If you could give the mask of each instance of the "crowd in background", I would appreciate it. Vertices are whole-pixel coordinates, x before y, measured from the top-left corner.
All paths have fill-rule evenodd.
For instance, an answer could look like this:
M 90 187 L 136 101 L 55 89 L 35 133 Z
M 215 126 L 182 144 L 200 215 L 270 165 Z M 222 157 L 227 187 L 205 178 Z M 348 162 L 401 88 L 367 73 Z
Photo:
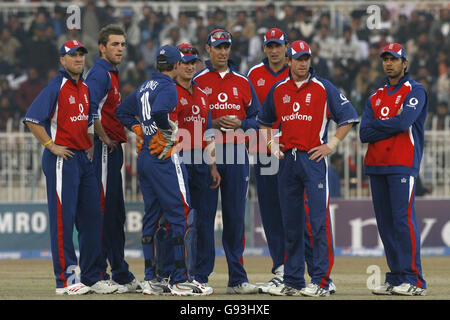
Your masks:
M 87 0 L 81 10 L 81 28 L 68 30 L 66 8 L 58 4 L 52 10 L 44 7 L 0 16 L 0 132 L 7 130 L 17 130 L 28 107 L 47 82 L 56 75 L 60 67 L 58 49 L 67 39 L 79 39 L 90 50 L 86 60 L 86 71 L 92 66 L 94 57 L 98 56 L 97 35 L 102 26 L 112 23 L 122 24 L 127 33 L 127 55 L 120 67 L 122 98 L 126 97 L 155 70 L 156 51 L 160 45 L 189 42 L 200 50 L 204 62 L 208 58 L 204 47 L 209 31 L 219 27 L 227 29 L 233 36 L 232 53 L 231 58 L 244 74 L 264 57 L 262 49 L 262 37 L 269 28 L 278 27 L 286 32 L 290 40 L 302 39 L 310 43 L 313 54 L 312 64 L 319 76 L 328 78 L 348 96 L 360 114 L 369 95 L 382 85 L 384 79 L 379 57 L 380 50 L 386 43 L 394 41 L 406 46 L 409 62 L 408 72 L 428 90 L 430 106 L 427 129 L 445 129 L 445 116 L 449 115 L 450 69 L 450 8 L 444 7 L 437 11 L 419 10 L 414 5 L 398 7 L 381 7 L 381 19 L 376 29 L 368 29 L 366 20 L 368 15 L 365 8 L 352 10 L 348 15 L 337 15 L 344 28 L 335 29 L 330 12 L 289 4 L 260 6 L 256 0 L 254 8 L 234 11 L 218 8 L 206 11 L 176 11 L 165 14 L 145 5 L 140 13 L 128 8 L 116 8 L 109 4 L 99 6 L 95 0 Z

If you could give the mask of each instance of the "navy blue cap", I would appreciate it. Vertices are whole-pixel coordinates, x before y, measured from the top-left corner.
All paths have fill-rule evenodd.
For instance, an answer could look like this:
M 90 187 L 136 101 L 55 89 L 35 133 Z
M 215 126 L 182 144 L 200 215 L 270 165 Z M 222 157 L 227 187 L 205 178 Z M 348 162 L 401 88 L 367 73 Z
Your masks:
M 222 29 L 216 29 L 211 32 L 208 36 L 207 44 L 209 45 L 216 46 L 220 45 L 222 43 L 229 43 L 231 46 L 232 40 L 232 35 L 228 32 Z
M 170 45 L 164 45 L 158 49 L 157 62 L 157 64 L 173 64 L 181 60 L 181 54 L 178 48 L 174 46 Z M 161 59 L 160 57 L 164 57 L 166 59 Z

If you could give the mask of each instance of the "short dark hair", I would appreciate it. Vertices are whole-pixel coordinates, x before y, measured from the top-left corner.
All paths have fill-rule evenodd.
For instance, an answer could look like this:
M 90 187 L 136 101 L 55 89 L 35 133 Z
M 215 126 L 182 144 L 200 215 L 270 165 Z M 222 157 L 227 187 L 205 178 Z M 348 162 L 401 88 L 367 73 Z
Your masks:
M 174 68 L 174 64 L 164 63 L 157 63 L 157 72 L 161 72 L 165 71 L 169 72 L 173 70 Z M 166 59 L 166 57 L 164 56 L 158 56 L 157 59 L 157 61 L 165 61 Z
M 101 29 L 99 33 L 98 40 L 98 45 L 103 44 L 105 47 L 107 43 L 110 35 L 122 35 L 126 38 L 126 33 L 124 29 L 119 25 L 115 24 L 109 24 Z M 101 55 L 101 52 L 98 53 Z

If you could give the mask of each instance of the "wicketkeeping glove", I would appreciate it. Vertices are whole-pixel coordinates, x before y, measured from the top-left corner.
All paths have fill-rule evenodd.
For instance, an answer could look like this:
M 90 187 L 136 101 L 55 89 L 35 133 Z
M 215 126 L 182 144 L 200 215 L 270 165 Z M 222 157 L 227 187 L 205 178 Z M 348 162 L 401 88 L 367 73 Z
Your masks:
M 136 153 L 139 155 L 144 143 L 142 127 L 139 125 L 134 125 L 132 128 L 133 131 L 136 135 Z
M 177 152 L 175 148 L 178 142 L 177 137 L 177 130 L 178 130 L 177 126 L 173 121 L 169 120 L 169 124 L 172 129 L 166 130 L 158 129 L 156 134 L 152 138 L 151 143 L 149 147 L 152 155 L 157 156 L 161 160 L 165 160 L 170 157 L 173 153 Z

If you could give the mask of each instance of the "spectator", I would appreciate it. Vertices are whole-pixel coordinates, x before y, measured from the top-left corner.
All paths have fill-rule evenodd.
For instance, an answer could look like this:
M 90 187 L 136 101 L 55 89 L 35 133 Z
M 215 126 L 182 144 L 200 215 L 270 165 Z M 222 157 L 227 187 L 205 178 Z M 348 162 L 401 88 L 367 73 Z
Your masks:
M 442 101 L 437 104 L 436 113 L 433 117 L 432 129 L 437 130 L 448 130 L 450 129 L 449 124 L 450 126 L 450 114 L 447 102 Z
M 313 42 L 320 44 L 320 51 L 317 53 L 320 57 L 327 61 L 329 70 L 331 70 L 333 66 L 333 59 L 335 54 L 336 46 L 336 40 L 330 35 L 329 30 L 329 26 L 327 22 L 322 23 L 324 24 L 319 25 L 319 29 L 317 34 L 313 38 Z M 325 21 L 326 21 L 326 18 L 321 18 Z M 327 16 L 322 16 L 325 17 Z
M 290 3 L 285 3 L 283 6 L 283 11 L 280 17 L 280 19 L 281 19 L 285 22 L 287 30 L 294 28 L 294 24 L 296 20 L 296 11 L 293 5 L 289 4 Z
M 446 61 L 448 62 L 441 62 L 439 65 L 439 74 L 436 87 L 437 87 L 437 95 L 440 101 L 445 101 L 450 104 L 450 66 L 448 60 Z
M 327 61 L 319 56 L 320 49 L 320 45 L 316 42 L 312 42 L 310 47 L 312 52 L 312 59 L 311 64 L 315 71 L 318 76 L 321 77 L 328 79 L 330 75 L 328 66 Z
M 244 73 L 248 70 L 247 60 L 249 49 L 249 43 L 248 39 L 244 36 L 243 31 L 243 26 L 239 25 L 235 25 L 231 31 L 233 39 L 233 49 L 230 55 L 230 59 L 238 66 L 239 72 Z
M 28 79 L 21 84 L 17 92 L 16 99 L 18 107 L 21 117 L 24 116 L 33 101 L 47 84 L 47 80 L 43 80 L 42 73 L 39 73 L 38 68 L 32 66 L 28 68 Z
M 0 47 L 0 75 L 7 75 L 11 73 L 12 71 L 12 64 L 5 58 L 2 47 Z
M 241 10 L 237 12 L 235 20 L 231 21 L 228 26 L 226 30 L 234 30 L 232 29 L 239 24 L 242 28 L 242 34 L 248 41 L 254 37 L 255 33 L 255 24 L 251 21 L 248 19 L 246 11 L 242 10 Z
M 154 41 L 150 38 L 148 38 L 145 42 L 145 43 L 141 45 L 141 51 L 140 53 L 145 64 L 147 72 L 149 73 L 157 71 L 156 70 L 156 54 L 158 47 L 155 46 Z
M 145 41 L 149 39 L 153 40 L 154 45 L 157 49 L 160 46 L 159 35 L 163 27 L 158 15 L 149 7 L 144 7 L 143 12 L 143 18 L 138 24 L 140 31 L 141 37 L 141 41 Z
M 370 86 L 371 82 L 370 77 L 370 69 L 368 61 L 362 61 L 359 67 L 359 71 L 356 76 L 351 94 L 351 98 L 350 99 L 358 113 L 359 116 L 361 116 L 365 103 L 371 92 Z
M 309 43 L 311 42 L 311 39 L 313 35 L 314 29 L 314 25 L 309 19 L 307 14 L 307 10 L 303 7 L 298 7 L 296 11 L 295 16 L 294 28 L 295 28 L 299 31 L 301 35 L 301 39 Z
M 42 23 L 35 24 L 33 37 L 25 43 L 19 55 L 21 57 L 23 65 L 27 68 L 35 67 L 40 75 L 47 74 L 48 70 L 52 68 L 56 68 L 58 65 L 58 50 L 55 44 L 51 40 L 47 38 L 46 33 L 47 25 Z
M 225 28 L 228 24 L 227 16 L 227 12 L 220 8 L 219 8 L 215 11 L 214 15 L 215 23 L 222 28 Z
M 22 44 L 26 42 L 28 38 L 28 36 L 23 27 L 20 23 L 19 19 L 17 15 L 11 15 L 10 17 L 9 15 L 8 24 L 7 26 L 12 34 L 10 35 L 14 37 Z
M 177 24 L 180 34 L 180 38 L 188 40 L 186 41 L 190 43 L 191 43 L 195 36 L 195 31 L 196 31 L 192 24 L 190 23 L 188 15 L 186 12 L 180 12 L 178 15 Z
M 429 48 L 425 44 L 421 44 L 418 48 L 417 52 L 412 58 L 408 68 L 410 73 L 414 76 L 424 76 L 419 74 L 419 68 L 423 67 L 427 69 L 431 74 L 437 74 L 437 67 L 435 58 L 430 55 Z
M 146 69 L 146 65 L 145 60 L 141 59 L 137 61 L 137 62 L 133 67 L 129 68 L 126 75 L 127 83 L 131 84 L 133 87 L 137 88 L 149 78 L 149 74 L 148 74 Z M 156 59 L 156 55 L 154 59 L 155 61 Z
M 406 44 L 409 39 L 411 35 L 409 32 L 408 27 L 409 29 L 408 23 L 408 19 L 406 15 L 402 14 L 400 14 L 398 19 L 398 23 L 394 28 L 393 34 L 397 42 L 403 45 Z
M 123 10 L 121 16 L 119 25 L 121 25 L 125 31 L 126 35 L 127 49 L 127 60 L 136 61 L 139 59 L 139 48 L 141 37 L 137 19 L 135 17 L 134 11 L 128 8 Z
M 50 17 L 50 23 L 53 27 L 54 33 L 56 38 L 60 37 L 63 34 L 67 31 L 67 27 L 65 14 L 66 14 L 65 10 L 60 6 L 59 5 L 55 5 L 53 17 Z
M 17 52 L 18 50 L 21 46 L 21 44 L 17 38 L 12 35 L 8 27 L 6 27 L 1 30 L 0 35 L 0 48 L 1 48 L 3 52 L 3 56 L 6 61 L 12 65 L 16 63 L 17 61 Z
M 286 30 L 286 24 L 285 22 L 278 19 L 275 5 L 273 3 L 269 3 L 266 7 L 266 12 L 265 19 L 266 23 L 265 25 L 268 29 L 273 28 L 278 28 L 282 30 Z
M 347 66 L 348 59 L 352 59 L 359 62 L 361 59 L 361 48 L 359 44 L 352 36 L 352 29 L 348 26 L 344 28 L 344 29 L 342 38 L 338 38 L 336 45 L 337 49 L 335 57 L 345 66 Z

